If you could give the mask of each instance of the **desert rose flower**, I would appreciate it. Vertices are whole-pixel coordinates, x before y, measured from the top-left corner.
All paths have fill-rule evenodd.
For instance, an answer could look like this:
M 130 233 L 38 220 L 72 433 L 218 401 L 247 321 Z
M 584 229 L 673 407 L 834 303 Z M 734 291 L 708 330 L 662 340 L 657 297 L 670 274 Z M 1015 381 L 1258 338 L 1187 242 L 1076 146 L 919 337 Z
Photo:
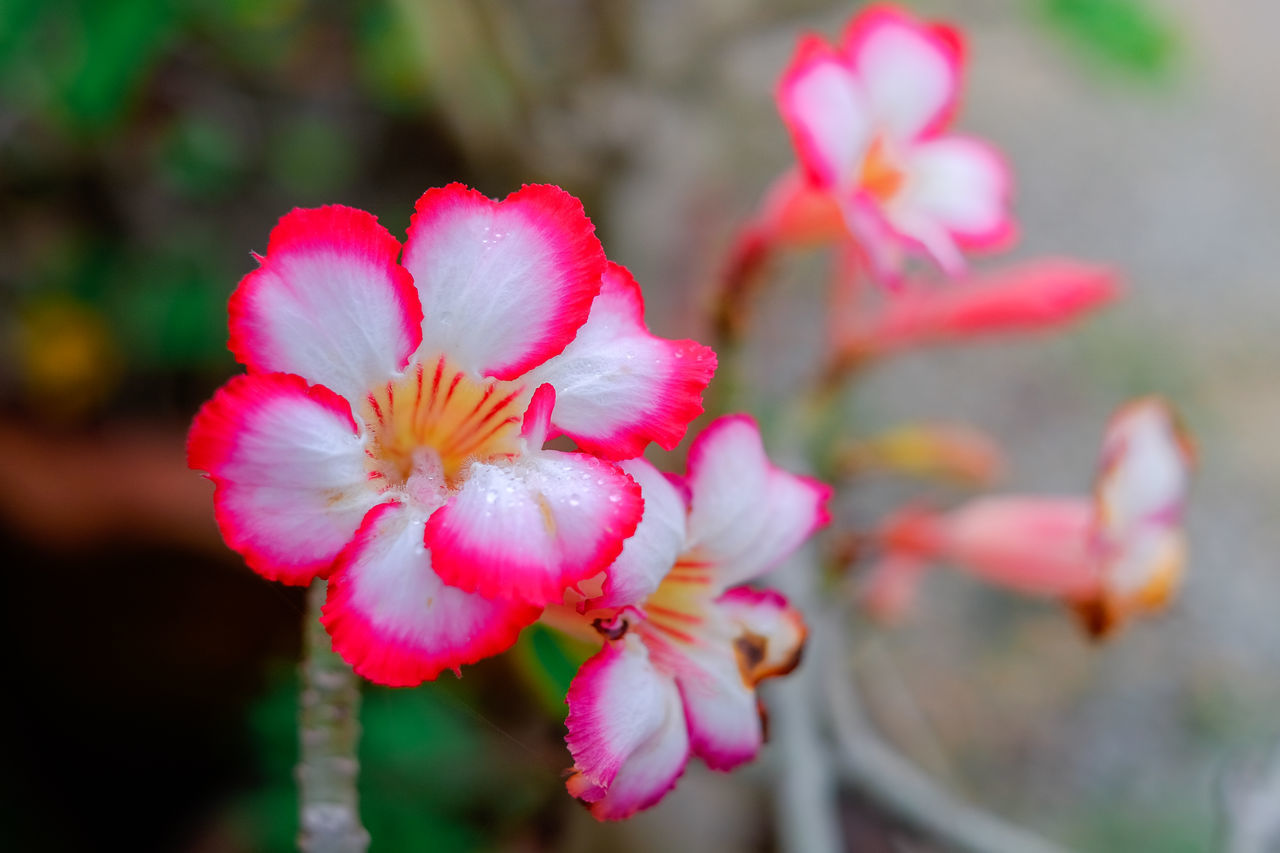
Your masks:
M 848 24 L 837 46 L 812 35 L 803 37 L 778 87 L 778 101 L 806 180 L 785 175 L 771 192 L 763 221 L 781 239 L 793 241 L 829 233 L 837 209 L 879 276 L 889 281 L 899 276 L 906 252 L 922 252 L 950 275 L 964 271 L 963 251 L 996 247 L 1011 242 L 1015 228 L 1007 210 L 1011 178 L 1001 155 L 982 140 L 946 132 L 958 105 L 964 57 L 960 33 L 948 26 L 922 23 L 888 5 L 874 5 L 862 11 Z
M 692 445 L 687 478 L 666 478 L 641 458 L 621 465 L 641 486 L 645 501 L 644 519 L 616 562 L 583 601 L 548 610 L 548 621 L 569 630 L 591 628 L 605 639 L 603 650 L 585 663 L 570 687 L 567 743 L 575 765 L 567 790 L 588 804 L 598 819 L 622 819 L 657 802 L 674 786 L 691 756 L 697 755 L 715 770 L 729 770 L 756 756 L 763 740 L 762 711 L 754 691 L 759 680 L 789 672 L 798 662 L 806 631 L 801 616 L 776 592 L 742 586 L 788 557 L 826 519 L 827 486 L 774 467 L 766 457 L 756 424 L 745 416 L 730 416 L 713 422 Z
M 1161 609 L 1175 593 L 1186 561 L 1182 518 L 1189 473 L 1195 457 L 1191 445 L 1167 404 L 1156 398 L 1143 398 L 1121 407 L 1109 424 L 1103 441 L 1102 460 L 1093 497 L 998 496 L 978 498 L 944 514 L 912 509 L 895 514 L 881 527 L 880 538 L 886 556 L 871 572 L 863 593 L 871 611 L 892 620 L 903 612 L 921 575 L 930 563 L 945 563 L 994 584 L 1023 593 L 1058 599 L 1073 607 L 1090 633 L 1099 636 L 1112 632 L 1134 616 Z
M 1171 408 L 1161 398 L 1149 397 L 1128 403 L 1113 416 L 1104 437 L 1100 475 L 1095 485 L 1093 547 L 1100 561 L 1100 582 L 1094 594 L 1080 601 L 1077 609 L 1091 633 L 1106 634 L 1122 624 L 1132 615 L 1162 609 L 1178 590 L 1187 560 L 1183 519 L 1189 476 L 1195 461 L 1194 446 Z
M 230 300 L 230 348 L 249 371 L 229 381 L 198 413 L 188 439 L 189 463 L 215 481 L 215 510 L 224 538 L 261 575 L 295 585 L 330 577 L 324 620 L 338 652 L 362 675 L 386 684 L 412 684 L 502 650 L 550 602 L 612 563 L 640 520 L 643 504 L 637 484 L 609 460 L 633 456 L 651 441 L 671 448 L 701 410 L 700 396 L 716 365 L 713 353 L 691 341 L 664 341 L 646 332 L 638 288 L 624 268 L 609 264 L 579 201 L 555 186 L 527 186 L 499 203 L 457 184 L 429 191 L 418 201 L 404 247 L 367 212 L 339 206 L 292 211 L 274 229 L 259 268 L 244 278 Z M 569 434 L 586 453 L 543 450 L 546 436 Z

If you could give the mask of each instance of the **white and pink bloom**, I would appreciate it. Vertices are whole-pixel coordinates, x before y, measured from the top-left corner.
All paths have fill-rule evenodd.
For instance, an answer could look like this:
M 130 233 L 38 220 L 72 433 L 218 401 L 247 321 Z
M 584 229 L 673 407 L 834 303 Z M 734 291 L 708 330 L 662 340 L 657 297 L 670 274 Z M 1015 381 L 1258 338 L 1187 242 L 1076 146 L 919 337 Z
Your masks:
M 874 5 L 862 11 L 850 22 L 837 46 L 813 35 L 803 37 L 777 89 L 780 110 L 794 142 L 805 180 L 785 175 L 771 194 L 769 217 L 778 233 L 792 239 L 806 231 L 830 233 L 835 210 L 860 244 L 880 278 L 897 279 L 907 251 L 923 252 L 945 271 L 956 275 L 965 268 L 963 251 L 999 247 L 1011 241 L 1015 230 L 1008 211 L 1011 177 L 1002 156 L 984 141 L 946 132 L 958 105 L 964 52 L 959 32 L 945 25 L 922 23 L 888 5 Z
M 767 459 L 756 424 L 744 415 L 718 419 L 699 436 L 690 451 L 688 476 L 666 478 L 641 458 L 620 464 L 640 484 L 645 500 L 645 514 L 635 534 L 593 590 L 582 584 L 586 597 L 547 611 L 546 620 L 559 627 L 605 637 L 604 649 L 585 663 L 568 691 L 567 743 L 575 765 L 566 787 L 601 819 L 621 819 L 658 802 L 675 784 L 693 754 L 713 768 L 728 771 L 755 756 L 763 741 L 762 711 L 754 687 L 763 678 L 785 674 L 797 665 L 806 631 L 802 618 L 778 593 L 741 586 L 782 561 L 827 520 L 828 487 L 777 468 Z
M 230 348 L 249 371 L 227 383 L 198 413 L 188 440 L 189 463 L 215 481 L 215 511 L 225 540 L 265 577 L 299 585 L 324 576 L 331 582 L 323 619 L 338 651 L 360 674 L 384 684 L 413 684 L 502 650 L 551 602 L 613 563 L 642 517 L 641 488 L 611 460 L 633 457 L 652 441 L 671 449 L 702 409 L 700 397 L 714 370 L 715 355 L 695 342 L 662 340 L 647 333 L 638 287 L 624 268 L 609 263 L 578 200 L 554 186 L 527 186 L 498 203 L 456 183 L 421 196 L 404 247 L 367 212 L 339 206 L 290 212 L 273 231 L 259 268 L 245 277 L 231 298 Z M 568 434 L 585 453 L 545 450 L 545 438 Z
M 1100 582 L 1094 594 L 1078 602 L 1077 611 L 1091 632 L 1101 635 L 1114 630 L 1131 615 L 1163 608 L 1176 592 L 1184 572 L 1187 554 L 1183 518 L 1190 472 L 1196 457 L 1194 446 L 1172 409 L 1161 399 L 1150 397 L 1134 401 L 1121 408 L 1108 424 L 1102 448 L 1101 468 L 1095 487 L 1095 513 L 1092 544 L 1100 562 Z
M 1162 608 L 1173 596 L 1182 575 L 1186 553 L 1181 520 L 1194 452 L 1171 409 L 1159 398 L 1145 398 L 1128 403 L 1113 416 L 1104 436 L 1101 464 L 1093 497 L 990 496 L 976 499 L 944 514 L 911 509 L 896 514 L 881 527 L 880 538 L 885 554 L 864 590 L 868 606 L 887 619 L 899 616 L 909 603 L 917 581 L 931 563 L 946 563 L 994 584 L 1027 594 L 1058 599 L 1074 608 L 1092 635 L 1109 634 L 1131 617 Z

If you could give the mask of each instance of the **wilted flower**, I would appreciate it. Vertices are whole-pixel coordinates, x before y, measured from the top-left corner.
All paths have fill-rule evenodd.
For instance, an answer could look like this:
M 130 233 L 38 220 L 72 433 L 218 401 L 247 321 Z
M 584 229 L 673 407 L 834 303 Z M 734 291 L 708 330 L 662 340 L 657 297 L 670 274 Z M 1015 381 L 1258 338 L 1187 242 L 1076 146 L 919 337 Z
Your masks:
M 427 191 L 418 202 L 399 264 L 401 244 L 366 212 L 339 206 L 290 212 L 274 230 L 260 268 L 245 277 L 231 298 L 231 349 L 249 372 L 228 382 L 200 411 L 189 435 L 189 463 L 215 480 L 215 509 L 224 538 L 262 575 L 297 585 L 332 574 L 324 618 L 337 650 L 362 675 L 387 684 L 412 684 L 501 650 L 551 601 L 612 563 L 641 519 L 640 488 L 609 460 L 635 456 L 650 440 L 672 448 L 701 409 L 700 396 L 715 368 L 714 354 L 694 342 L 656 339 L 644 328 L 639 290 L 625 269 L 608 263 L 578 200 L 554 186 L 527 186 L 498 203 L 457 184 Z M 589 454 L 543 450 L 547 434 L 567 433 Z
M 1132 616 L 1161 608 L 1177 589 L 1186 556 L 1181 521 L 1188 475 L 1194 457 L 1189 444 L 1167 404 L 1153 397 L 1128 403 L 1112 418 L 1104 437 L 1101 468 L 1093 497 L 1000 496 L 979 498 L 945 514 L 912 509 L 898 513 L 883 524 L 879 535 L 886 557 L 873 571 L 863 593 L 872 611 L 892 619 L 903 610 L 923 569 L 930 563 L 943 562 L 995 584 L 1024 593 L 1060 599 L 1075 608 L 1093 635 L 1107 634 Z
M 1161 399 L 1150 397 L 1130 402 L 1113 416 L 1104 438 L 1100 473 L 1095 488 L 1095 514 L 1092 546 L 1100 561 L 1100 582 L 1094 594 L 1078 602 L 1078 610 L 1091 632 L 1105 634 L 1123 623 L 1129 616 L 1162 608 L 1175 594 L 1185 568 L 1186 550 L 1183 517 L 1190 470 L 1196 458 L 1193 445 L 1169 406 Z
M 759 680 L 788 672 L 797 664 L 806 631 L 802 618 L 778 593 L 741 586 L 783 560 L 826 520 L 827 486 L 773 467 L 766 456 L 755 423 L 743 415 L 718 419 L 701 434 L 690 451 L 688 478 L 665 478 L 641 458 L 621 463 L 642 487 L 646 504 L 644 518 L 618 559 L 584 601 L 547 611 L 552 623 L 580 632 L 589 625 L 605 639 L 604 649 L 585 663 L 569 690 L 568 745 L 575 764 L 567 789 L 589 804 L 598 819 L 619 819 L 657 803 L 678 780 L 692 754 L 717 770 L 729 770 L 754 757 L 763 741 L 762 715 L 754 689 Z

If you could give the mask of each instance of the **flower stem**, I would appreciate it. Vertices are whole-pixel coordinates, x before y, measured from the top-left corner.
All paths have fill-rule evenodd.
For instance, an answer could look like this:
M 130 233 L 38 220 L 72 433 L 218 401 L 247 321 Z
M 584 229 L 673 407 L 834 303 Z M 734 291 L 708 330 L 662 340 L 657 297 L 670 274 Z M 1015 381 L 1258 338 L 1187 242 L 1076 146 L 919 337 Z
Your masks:
M 296 771 L 300 794 L 300 829 L 297 846 L 305 853 L 364 853 L 369 843 L 369 835 L 360 822 L 357 793 L 360 689 L 358 679 L 348 665 L 332 651 L 330 639 L 319 620 L 326 593 L 326 581 L 317 579 L 310 585 L 304 631 L 305 658 L 301 666 L 301 689 L 299 709 L 300 759 Z

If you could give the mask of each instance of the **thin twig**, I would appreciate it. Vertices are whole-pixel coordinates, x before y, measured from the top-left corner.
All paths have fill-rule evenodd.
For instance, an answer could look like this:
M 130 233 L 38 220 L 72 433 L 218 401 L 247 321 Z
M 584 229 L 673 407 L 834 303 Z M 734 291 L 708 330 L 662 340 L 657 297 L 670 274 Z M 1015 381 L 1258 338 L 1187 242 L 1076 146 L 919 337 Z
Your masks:
M 839 656 L 828 654 L 827 660 L 817 662 L 825 674 L 826 705 L 838 744 L 839 776 L 842 783 L 852 788 L 907 825 L 959 853 L 1067 853 L 1064 849 L 961 801 L 940 787 L 881 740 L 863 714 L 854 685 Z M 822 613 L 813 612 L 815 618 L 835 625 L 837 617 L 829 607 Z
M 829 633 L 816 623 L 811 626 L 806 645 L 807 662 L 772 690 L 768 702 L 771 736 L 777 779 L 774 794 L 780 849 L 787 853 L 836 853 L 844 848 L 840 826 L 837 782 L 830 750 L 822 738 L 819 716 L 816 711 L 821 701 L 821 672 L 817 664 L 824 646 L 832 640 Z M 807 614 L 814 611 L 819 597 L 815 586 L 818 578 L 814 546 L 810 545 L 773 576 L 774 583 L 794 607 Z

